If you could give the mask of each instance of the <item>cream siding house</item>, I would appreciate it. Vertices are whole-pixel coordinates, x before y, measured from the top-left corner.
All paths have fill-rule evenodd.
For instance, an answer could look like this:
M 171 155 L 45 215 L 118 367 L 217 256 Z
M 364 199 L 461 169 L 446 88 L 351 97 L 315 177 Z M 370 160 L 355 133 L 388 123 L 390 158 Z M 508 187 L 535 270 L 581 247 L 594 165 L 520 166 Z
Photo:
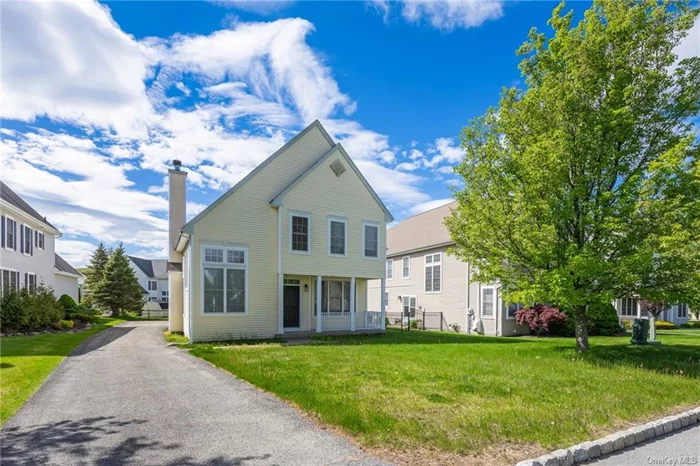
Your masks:
M 392 220 L 392 216 L 340 144 L 335 143 L 317 120 L 297 135 L 211 205 L 185 225 L 174 223 L 175 218 L 184 220 L 184 172 L 177 167 L 170 171 L 170 203 L 172 252 L 169 265 L 170 307 L 170 329 L 182 331 L 193 341 L 259 338 L 327 332 L 372 332 L 385 330 L 381 310 L 370 313 L 367 304 L 367 281 L 384 278 L 386 224 Z
M 528 334 L 529 328 L 515 324 L 514 312 L 520 306 L 503 301 L 499 284 L 481 284 L 472 279 L 473 271 L 469 265 L 446 252 L 454 244 L 443 221 L 457 203 L 453 202 L 404 220 L 387 231 L 386 287 L 382 301 L 381 281 L 369 282 L 370 309 L 378 309 L 383 301 L 391 318 L 413 318 L 418 313 L 442 313 L 444 330 L 456 324 L 461 332 L 468 333 L 474 331 L 490 335 L 506 335 Z
M 9 289 L 31 288 L 41 283 L 52 288 L 56 297 L 66 294 L 70 296 L 77 302 L 79 298 L 79 281 L 83 276 L 66 261 L 55 252 L 55 241 L 61 236 L 61 232 L 4 183 L 0 181 L 0 292 Z

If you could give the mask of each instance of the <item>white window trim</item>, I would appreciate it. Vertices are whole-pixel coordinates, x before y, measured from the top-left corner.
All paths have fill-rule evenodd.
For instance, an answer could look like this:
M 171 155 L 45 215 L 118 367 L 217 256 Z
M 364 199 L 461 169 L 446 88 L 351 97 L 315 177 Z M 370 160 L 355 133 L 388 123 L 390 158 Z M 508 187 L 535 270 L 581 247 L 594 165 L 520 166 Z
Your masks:
M 29 272 L 25 272 L 25 274 L 28 276 L 26 277 L 33 276 L 34 278 L 34 287 L 36 288 L 38 285 L 37 281 L 37 277 L 36 273 Z M 28 278 L 27 277 L 27 282 L 28 282 Z M 26 284 L 28 285 L 28 283 Z
M 622 317 L 639 317 L 639 304 L 637 300 L 637 298 L 629 297 L 625 297 L 627 298 L 620 298 L 620 306 L 619 315 Z M 625 311 L 625 302 L 626 300 L 637 301 L 636 306 L 633 306 L 633 310 L 632 308 L 633 313 L 631 314 L 627 314 L 623 311 Z
M 495 286 L 482 286 L 481 290 L 480 303 L 480 315 L 482 319 L 488 319 L 492 320 L 496 318 L 498 301 L 497 296 L 497 291 Z M 483 313 L 484 307 L 484 299 L 483 301 L 484 294 L 484 290 L 493 290 L 493 299 L 492 304 L 493 306 L 491 315 L 486 315 Z
M 11 251 L 16 251 L 15 247 L 10 247 L 9 244 L 8 239 L 9 229 L 7 225 L 7 221 L 8 219 L 13 221 L 16 226 L 17 222 L 15 218 L 6 214 L 5 215 L 5 249 Z M 18 240 L 16 237 L 15 230 L 13 227 L 13 236 L 14 244 L 15 246 Z M 3 269 L 6 270 L 11 270 L 9 269 Z
M 200 274 L 201 272 L 200 283 L 201 288 L 200 297 L 200 315 L 205 317 L 240 316 L 247 316 L 249 312 L 249 297 L 250 293 L 249 280 L 250 273 L 248 268 L 249 260 L 248 246 L 242 245 L 220 244 L 208 243 L 202 243 L 200 253 Z M 224 312 L 220 313 L 208 313 L 204 311 L 205 290 L 204 283 L 204 268 L 219 268 L 224 270 Z M 227 292 L 227 283 L 225 269 L 234 269 L 245 270 L 245 289 L 244 312 L 227 312 L 227 302 L 226 298 Z M 223 249 L 224 263 L 204 262 L 204 256 L 205 248 Z M 236 250 L 244 252 L 244 264 L 227 263 L 227 250 Z
M 380 230 L 380 226 L 379 222 L 372 221 L 366 220 L 362 220 L 362 258 L 370 260 L 380 260 L 382 256 L 381 239 Z M 365 234 L 366 226 L 377 227 L 377 256 L 365 256 Z
M 326 311 L 322 310 L 321 313 L 328 315 L 339 315 L 348 316 L 351 312 L 350 307 L 346 310 L 344 309 L 345 301 L 345 283 L 351 283 L 352 280 L 340 278 L 330 278 L 322 280 L 322 288 L 324 282 L 328 287 L 330 282 L 337 282 L 341 283 L 341 312 L 330 311 L 330 291 L 328 290 L 329 299 L 326 302 Z M 314 283 L 314 293 L 311 313 L 314 318 L 317 316 L 315 305 L 316 301 L 316 297 L 315 293 L 317 292 L 315 282 Z M 358 304 L 357 299 L 355 299 L 355 307 L 357 310 Z M 357 298 L 358 291 L 356 286 L 355 293 Z
M 676 318 L 684 319 L 688 318 L 688 308 L 686 303 L 680 303 L 676 305 Z M 682 307 L 685 311 L 685 315 L 681 315 L 681 311 Z
M 3 282 L 2 281 L 2 273 L 3 271 L 7 271 L 11 273 L 17 273 L 17 286 L 15 290 L 17 292 L 19 292 L 22 287 L 22 279 L 21 275 L 17 269 L 7 268 L 0 268 L 0 289 L 2 289 Z M 3 293 L 6 290 L 2 290 Z
M 410 279 L 411 273 L 411 260 L 410 256 L 405 256 L 403 257 L 402 258 L 401 265 L 402 275 L 402 279 Z M 404 275 L 403 273 L 404 269 L 403 262 L 406 259 L 408 259 L 408 275 Z
M 418 312 L 419 307 L 417 301 L 417 296 L 415 295 L 401 295 L 401 311 L 400 309 L 402 320 L 405 316 L 406 317 L 411 320 L 410 311 L 411 307 L 410 306 L 410 302 L 411 298 L 415 299 L 416 305 L 415 303 L 414 314 Z M 405 313 L 404 306 L 405 306 L 404 301 L 407 297 L 409 305 L 408 303 L 409 312 L 408 317 Z
M 502 300 L 503 304 L 503 311 L 505 315 L 506 320 L 515 320 L 516 318 L 515 313 L 513 316 L 509 316 L 508 309 L 509 305 L 512 304 L 520 305 L 521 306 L 516 309 L 516 311 L 524 308 L 523 303 L 517 303 L 507 302 Z
M 310 255 L 312 251 L 312 217 L 311 213 L 302 211 L 289 210 L 288 215 L 288 249 L 290 254 L 295 254 Z M 307 218 L 307 229 L 308 227 L 307 236 L 307 245 L 308 251 L 303 251 L 293 250 L 292 245 L 293 230 L 292 227 L 292 217 L 303 217 Z
M 425 294 L 442 294 L 443 286 L 443 270 L 444 268 L 442 260 L 442 252 L 432 253 L 424 255 L 423 282 L 423 288 Z M 440 266 L 440 291 L 426 291 L 425 280 L 427 267 L 437 264 L 433 261 L 431 264 L 427 264 L 426 259 L 429 256 L 434 256 L 439 254 L 440 258 L 439 264 Z
M 42 231 L 35 230 L 37 235 L 36 249 L 42 250 L 42 252 L 45 248 L 45 235 Z M 41 241 L 38 240 L 41 239 Z
M 158 291 L 158 284 L 157 280 L 153 280 L 149 279 L 147 283 L 147 288 L 149 293 L 153 291 Z M 150 284 L 155 283 L 155 288 L 152 288 Z
M 386 280 L 391 281 L 393 281 L 394 274 L 393 265 L 393 259 L 387 259 L 385 265 L 386 263 L 385 270 L 385 276 Z M 388 271 L 391 270 L 391 277 L 388 276 Z M 363 247 L 364 249 L 364 244 Z
M 348 221 L 346 217 L 337 216 L 329 215 L 327 225 L 328 256 L 333 257 L 347 257 L 348 247 Z M 344 254 L 331 253 L 331 222 L 344 223 Z M 310 220 L 309 225 L 310 227 Z

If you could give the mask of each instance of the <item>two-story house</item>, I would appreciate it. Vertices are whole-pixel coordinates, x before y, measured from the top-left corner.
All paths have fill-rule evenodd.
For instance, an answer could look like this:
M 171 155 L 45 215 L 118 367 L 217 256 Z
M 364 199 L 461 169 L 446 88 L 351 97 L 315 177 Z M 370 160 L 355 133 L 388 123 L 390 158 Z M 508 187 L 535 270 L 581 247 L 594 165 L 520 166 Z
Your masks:
M 384 330 L 384 312 L 369 312 L 367 300 L 368 280 L 384 282 L 386 225 L 393 217 L 341 145 L 335 143 L 319 122 L 315 121 L 194 218 L 185 224 L 186 174 L 174 160 L 175 168 L 169 171 L 169 193 L 170 253 L 168 267 L 170 303 L 169 325 L 170 331 L 182 331 L 193 341 L 257 338 L 331 332 L 380 332 Z
M 480 283 L 474 279 L 474 270 L 472 266 L 447 253 L 448 249 L 455 244 L 443 220 L 450 214 L 457 202 L 453 202 L 406 219 L 387 231 L 386 286 L 382 287 L 378 280 L 369 283 L 370 309 L 378 309 L 381 301 L 385 306 L 390 319 L 420 318 L 419 308 L 428 313 L 440 313 L 444 323 L 443 329 L 455 323 L 463 333 L 473 331 L 490 335 L 506 336 L 528 334 L 530 328 L 516 323 L 515 312 L 524 306 L 518 303 L 511 303 L 504 299 L 500 284 L 494 283 Z M 635 298 L 620 298 L 612 302 L 621 321 L 648 317 Z M 669 307 L 660 317 L 679 325 L 688 321 L 689 311 L 687 305 L 681 303 Z
M 0 263 L 0 290 L 4 291 L 10 289 L 18 290 L 23 287 L 31 290 L 38 284 L 43 284 L 52 288 L 56 297 L 66 294 L 70 296 L 77 302 L 79 298 L 79 280 L 83 276 L 66 261 L 55 252 L 55 240 L 61 236 L 60 231 L 49 222 L 3 182 L 0 180 L 0 226 L 1 230 Z
M 139 284 L 143 291 L 144 297 L 147 302 L 154 302 L 159 304 L 161 309 L 167 310 L 169 299 L 167 265 L 168 260 L 154 260 L 141 258 L 133 256 L 129 256 L 129 263 L 137 278 Z

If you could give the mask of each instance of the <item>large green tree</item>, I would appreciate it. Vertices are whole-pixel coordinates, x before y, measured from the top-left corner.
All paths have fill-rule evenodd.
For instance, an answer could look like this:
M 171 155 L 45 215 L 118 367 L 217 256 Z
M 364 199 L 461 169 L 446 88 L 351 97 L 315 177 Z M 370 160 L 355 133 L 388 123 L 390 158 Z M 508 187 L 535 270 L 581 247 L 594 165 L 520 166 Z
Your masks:
M 103 277 L 95 286 L 93 293 L 96 304 L 110 311 L 111 315 L 116 317 L 123 311 L 140 311 L 144 304 L 143 300 L 142 289 L 130 264 L 128 258 L 121 243 L 109 257 L 104 269 Z
M 456 243 L 455 254 L 475 264 L 481 281 L 500 281 L 515 302 L 549 302 L 570 310 L 576 320 L 577 349 L 588 350 L 587 306 L 650 288 L 671 285 L 674 277 L 697 275 L 700 223 L 698 137 L 692 121 L 700 112 L 700 58 L 679 60 L 673 51 L 692 26 L 698 12 L 683 2 L 640 0 L 597 0 L 577 25 L 561 3 L 548 21 L 554 32 L 548 36 L 533 29 L 517 53 L 523 57 L 520 67 L 524 80 L 522 86 L 504 89 L 499 104 L 465 126 L 461 137 L 466 159 L 455 169 L 464 178 L 465 189 L 455 193 L 459 205 L 446 222 Z M 693 284 L 685 278 L 671 292 L 678 301 L 689 293 Z
M 96 288 L 97 284 L 104 278 L 104 271 L 111 252 L 101 243 L 100 243 L 91 256 L 90 261 L 85 274 L 85 283 L 84 288 L 85 296 L 83 300 L 88 305 L 96 304 L 94 298 L 93 292 Z

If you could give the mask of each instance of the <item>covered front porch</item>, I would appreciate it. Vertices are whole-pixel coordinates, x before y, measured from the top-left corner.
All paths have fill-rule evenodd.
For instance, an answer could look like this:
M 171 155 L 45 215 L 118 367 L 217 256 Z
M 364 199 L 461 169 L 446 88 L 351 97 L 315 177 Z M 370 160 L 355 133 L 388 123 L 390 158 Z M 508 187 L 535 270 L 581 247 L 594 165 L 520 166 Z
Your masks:
M 369 309 L 368 304 L 367 283 L 370 278 L 291 275 L 285 274 L 280 279 L 279 322 L 278 336 L 307 336 L 313 334 L 371 333 L 385 331 L 385 310 L 383 302 L 380 309 Z

